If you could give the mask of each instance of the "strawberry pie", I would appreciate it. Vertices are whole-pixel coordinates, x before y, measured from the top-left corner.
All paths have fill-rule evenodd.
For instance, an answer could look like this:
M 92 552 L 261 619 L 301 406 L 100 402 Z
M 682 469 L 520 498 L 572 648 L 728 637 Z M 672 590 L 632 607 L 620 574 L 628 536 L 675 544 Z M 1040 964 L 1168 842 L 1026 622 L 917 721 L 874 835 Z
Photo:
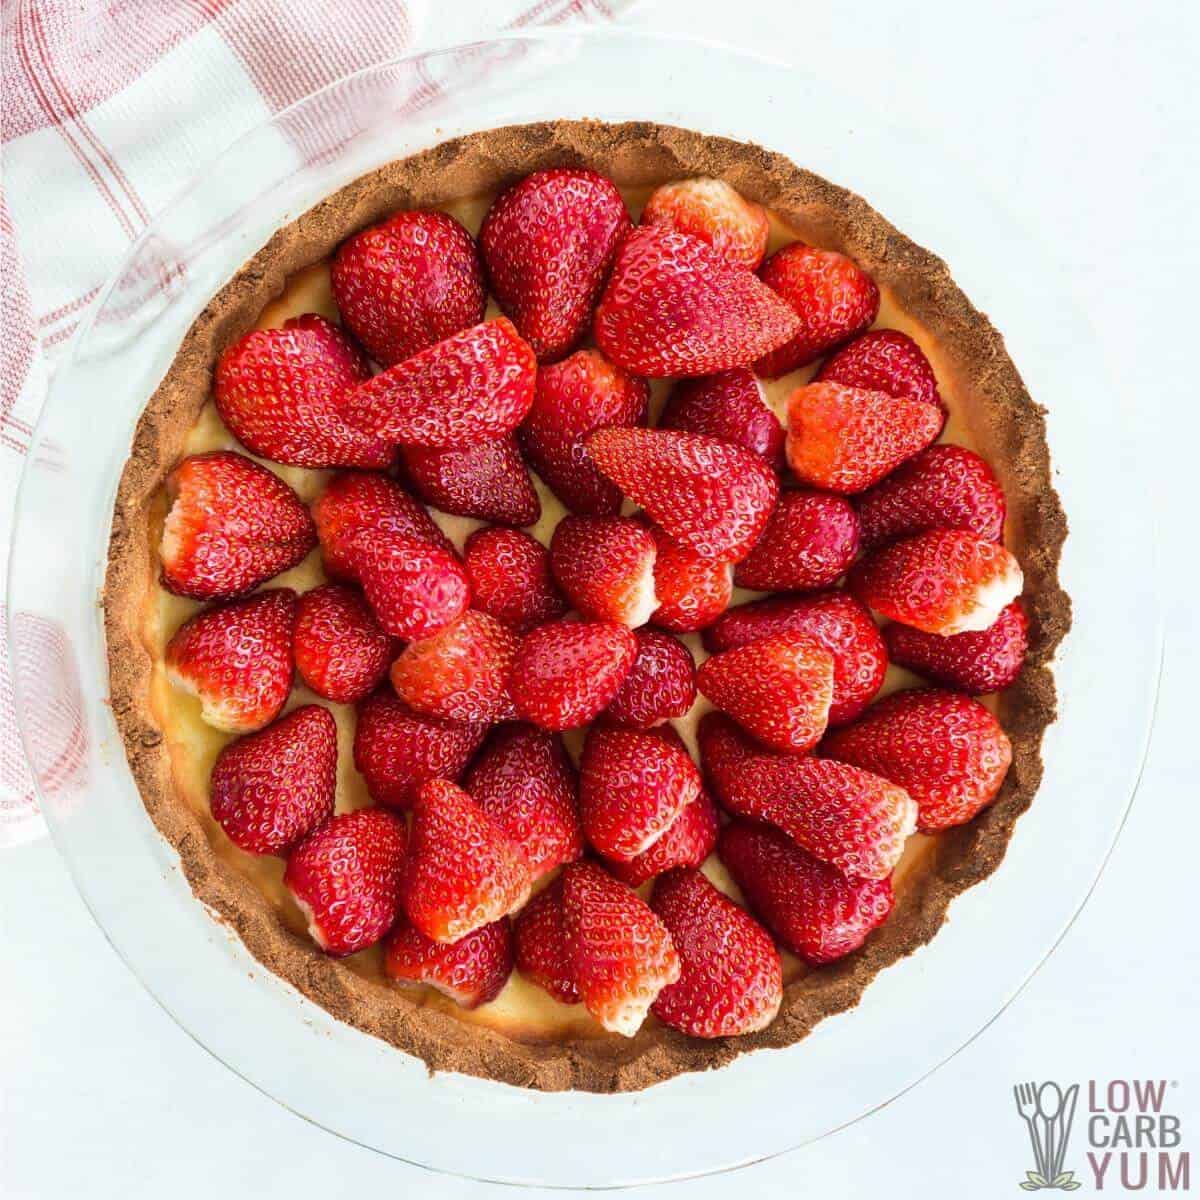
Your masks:
M 1070 622 L 1056 575 L 1066 523 L 1052 485 L 1043 421 L 990 323 L 962 295 L 942 262 L 904 237 L 862 200 L 762 148 L 646 123 L 561 122 L 480 132 L 388 165 L 346 187 L 279 232 L 215 297 L 192 327 L 138 427 L 116 501 L 105 601 L 113 706 L 149 817 L 176 849 L 193 892 L 270 969 L 335 1016 L 439 1068 L 541 1089 L 629 1090 L 803 1038 L 821 1019 L 859 1003 L 874 976 L 935 936 L 952 898 L 994 871 L 1041 778 L 1040 742 L 1056 706 L 1049 660 Z

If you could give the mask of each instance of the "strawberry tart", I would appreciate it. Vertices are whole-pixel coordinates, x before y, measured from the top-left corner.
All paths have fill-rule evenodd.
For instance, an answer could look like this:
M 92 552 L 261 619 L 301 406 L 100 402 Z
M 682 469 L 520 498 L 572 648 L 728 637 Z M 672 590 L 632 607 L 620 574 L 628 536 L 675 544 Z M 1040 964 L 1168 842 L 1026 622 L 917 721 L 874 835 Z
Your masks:
M 994 871 L 1041 778 L 1040 740 L 1056 709 L 1050 659 L 1071 618 L 1056 572 L 1066 524 L 1053 487 L 1043 421 L 990 323 L 964 298 L 941 261 L 905 238 L 861 199 L 758 147 L 648 123 L 557 122 L 492 130 L 442 144 L 359 179 L 277 233 L 199 315 L 139 423 L 117 496 L 104 601 L 113 708 L 148 815 L 177 851 L 194 894 L 264 965 L 334 1015 L 441 1069 L 542 1089 L 629 1090 L 803 1038 L 823 1018 L 857 1004 L 875 975 L 934 936 L 954 896 Z

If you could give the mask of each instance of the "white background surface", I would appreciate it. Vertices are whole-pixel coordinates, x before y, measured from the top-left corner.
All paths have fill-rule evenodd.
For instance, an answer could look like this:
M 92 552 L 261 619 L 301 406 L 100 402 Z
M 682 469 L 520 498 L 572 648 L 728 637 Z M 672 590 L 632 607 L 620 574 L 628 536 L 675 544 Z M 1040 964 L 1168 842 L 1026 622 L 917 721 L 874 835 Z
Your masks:
M 1193 292 L 1198 269 L 1200 12 L 1185 1 L 979 4 L 954 0 L 801 5 L 758 1 L 642 0 L 627 24 L 697 34 L 788 57 L 946 148 L 947 170 L 971 172 L 1068 265 L 1117 366 L 1114 387 L 1136 389 L 1150 480 L 1159 490 L 1161 591 L 1168 624 L 1167 660 L 1149 763 L 1125 833 L 1090 903 L 1053 957 L 1003 1015 L 933 1077 L 880 1112 L 815 1146 L 731 1176 L 663 1187 L 661 1195 L 686 1199 L 725 1195 L 851 1197 L 887 1195 L 943 1198 L 1013 1196 L 1029 1155 L 1009 1090 L 1016 1079 L 1167 1078 L 1193 1154 L 1193 1188 L 1200 1192 L 1200 1057 L 1193 1013 L 1200 980 L 1194 861 L 1200 840 L 1193 680 L 1200 670 L 1195 472 L 1200 441 Z M 393 1163 L 314 1129 L 242 1083 L 184 1035 L 127 974 L 80 903 L 49 842 L 0 855 L 0 1196 L 41 1200 L 258 1195 L 347 1196 L 362 1191 L 450 1198 L 493 1191 Z M 997 270 L 1021 272 L 1032 291 L 1047 285 L 1038 261 L 997 263 Z M 581 1153 L 621 1155 L 581 1131 Z M 1113 478 L 1112 504 L 1142 482 Z M 1071 519 L 1103 522 L 1101 511 Z

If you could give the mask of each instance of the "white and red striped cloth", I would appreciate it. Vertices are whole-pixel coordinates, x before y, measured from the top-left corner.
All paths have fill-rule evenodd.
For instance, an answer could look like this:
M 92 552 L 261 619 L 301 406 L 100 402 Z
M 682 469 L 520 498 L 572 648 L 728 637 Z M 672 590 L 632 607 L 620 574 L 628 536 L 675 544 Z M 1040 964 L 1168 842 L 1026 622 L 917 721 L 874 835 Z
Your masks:
M 244 132 L 306 95 L 357 69 L 413 51 L 480 38 L 498 29 L 610 19 L 631 0 L 490 0 L 457 5 L 411 0 L 5 0 L 2 32 L 3 94 L 0 159 L 0 596 L 2 600 L 16 484 L 55 361 L 132 240 L 186 181 Z M 16 729 L 7 653 L 0 657 L 0 848 L 37 836 L 44 827 L 37 813 L 33 784 Z M 7 613 L 0 602 L 0 647 L 6 639 Z

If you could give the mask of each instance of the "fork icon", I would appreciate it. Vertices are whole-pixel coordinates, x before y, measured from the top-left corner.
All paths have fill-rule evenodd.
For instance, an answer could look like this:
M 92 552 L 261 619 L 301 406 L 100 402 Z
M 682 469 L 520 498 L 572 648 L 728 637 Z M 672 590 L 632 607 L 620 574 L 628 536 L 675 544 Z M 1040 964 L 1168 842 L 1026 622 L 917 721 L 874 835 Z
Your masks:
M 1048 1178 L 1049 1165 L 1046 1160 L 1046 1153 L 1035 1122 L 1038 1111 L 1038 1089 L 1034 1083 L 1015 1085 L 1013 1090 L 1018 1112 L 1027 1125 L 1038 1173 L 1044 1178 Z

